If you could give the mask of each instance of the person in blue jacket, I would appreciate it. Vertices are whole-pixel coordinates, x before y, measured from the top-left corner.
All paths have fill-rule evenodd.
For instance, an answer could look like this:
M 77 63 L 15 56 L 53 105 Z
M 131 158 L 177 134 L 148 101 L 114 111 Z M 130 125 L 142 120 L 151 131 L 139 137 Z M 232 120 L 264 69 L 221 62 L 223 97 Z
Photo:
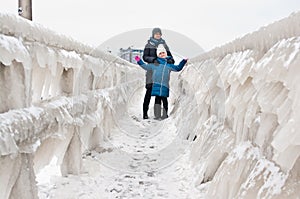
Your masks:
M 178 65 L 171 64 L 167 62 L 168 58 L 167 56 L 167 52 L 163 45 L 158 45 L 157 50 L 157 60 L 159 64 L 147 64 L 142 61 L 139 56 L 136 56 L 135 59 L 137 62 L 143 69 L 152 71 L 152 78 L 153 84 L 151 94 L 151 96 L 156 96 L 162 100 L 157 100 L 161 102 L 163 102 L 163 113 L 161 117 L 161 119 L 169 118 L 168 117 L 168 102 L 167 98 L 169 97 L 169 87 L 170 73 L 171 71 L 178 72 L 182 70 L 184 66 L 187 62 L 187 59 L 183 59 Z M 161 105 L 160 103 L 157 107 L 160 109 Z M 160 119 L 157 115 L 155 119 Z

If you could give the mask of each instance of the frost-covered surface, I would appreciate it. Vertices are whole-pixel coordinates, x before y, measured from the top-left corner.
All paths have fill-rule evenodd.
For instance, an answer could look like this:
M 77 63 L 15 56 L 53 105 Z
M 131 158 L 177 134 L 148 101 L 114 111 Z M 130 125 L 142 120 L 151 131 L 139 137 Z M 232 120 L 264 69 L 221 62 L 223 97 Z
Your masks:
M 25 198 L 191 198 L 300 198 L 300 135 L 299 130 L 300 84 L 300 13 L 294 13 L 289 17 L 192 59 L 180 74 L 171 76 L 170 117 L 163 121 L 141 120 L 141 107 L 144 90 L 144 71 L 135 66 L 66 37 L 53 32 L 37 24 L 13 16 L 1 14 L 0 41 L 1 81 L 0 126 L 0 182 L 0 198 L 17 198 L 21 194 Z M 150 117 L 153 115 L 151 106 Z
M 222 57 L 228 54 L 249 49 L 252 49 L 261 53 L 257 56 L 262 55 L 276 43 L 283 39 L 300 36 L 300 31 L 299 20 L 300 12 L 298 11 L 283 19 L 275 22 L 272 24 L 262 27 L 258 30 L 250 33 L 242 37 L 229 42 L 227 44 L 217 47 L 209 52 L 202 54 L 192 60 L 195 60 L 193 61 L 212 58 Z
M 42 26 L 12 15 L 0 14 L 0 80 L 1 84 L 0 93 L 0 161 L 1 167 L 0 176 L 1 180 L 0 193 L 0 198 L 18 198 L 22 195 L 26 198 L 37 198 L 37 192 L 35 174 L 46 165 L 55 157 L 58 159 L 58 164 L 63 175 L 72 173 L 78 175 L 81 171 L 82 159 L 81 155 L 84 150 L 82 146 L 83 138 L 85 145 L 92 148 L 98 145 L 102 140 L 110 135 L 110 130 L 113 125 L 110 114 L 117 109 L 124 112 L 124 108 L 127 100 L 137 88 L 142 86 L 144 72 L 136 66 L 118 58 L 83 44 L 63 35 L 58 34 Z
M 190 166 L 189 153 L 184 153 L 189 150 L 189 141 L 175 138 L 179 138 L 174 121 L 170 120 L 161 121 L 149 120 L 141 120 L 140 107 L 141 96 L 137 95 L 131 99 L 128 105 L 128 112 L 114 122 L 118 125 L 112 129 L 110 140 L 104 142 L 99 146 L 93 149 L 85 151 L 83 162 L 83 173 L 77 176 L 71 175 L 62 178 L 59 170 L 54 163 L 41 170 L 37 175 L 39 183 L 39 194 L 40 198 L 144 198 L 192 198 L 196 196 L 201 197 L 202 193 L 201 189 L 197 190 L 192 181 L 195 173 Z M 52 172 L 51 178 L 47 177 L 49 172 Z M 173 146 L 169 144 L 176 139 Z
M 10 109 L 30 106 L 32 103 L 41 99 L 46 99 L 68 93 L 78 94 L 82 91 L 113 86 L 126 81 L 124 78 L 130 76 L 130 68 L 125 70 L 124 65 L 131 65 L 119 58 L 103 52 L 95 48 L 83 44 L 69 37 L 56 33 L 51 30 L 30 21 L 17 16 L 0 13 L 0 51 L 1 73 L 2 77 L 0 80 L 2 85 L 6 85 L 1 87 L 1 99 L 0 112 L 4 112 Z M 114 74 L 116 67 L 123 69 Z M 136 66 L 132 65 L 130 67 L 136 69 Z M 68 83 L 64 80 L 69 78 Z M 81 81 L 76 80 L 81 77 Z M 19 78 L 11 77 L 15 76 Z
M 197 136 L 191 155 L 191 159 L 198 174 L 198 185 L 202 184 L 207 182 L 207 194 L 205 198 L 299 198 L 300 160 L 300 134 L 299 130 L 300 120 L 299 110 L 300 82 L 299 76 L 300 72 L 300 13 L 295 13 L 289 17 L 259 30 L 244 37 L 191 60 L 191 64 L 181 75 L 180 90 L 186 94 L 179 103 L 179 118 L 185 118 L 195 127 L 189 137 Z

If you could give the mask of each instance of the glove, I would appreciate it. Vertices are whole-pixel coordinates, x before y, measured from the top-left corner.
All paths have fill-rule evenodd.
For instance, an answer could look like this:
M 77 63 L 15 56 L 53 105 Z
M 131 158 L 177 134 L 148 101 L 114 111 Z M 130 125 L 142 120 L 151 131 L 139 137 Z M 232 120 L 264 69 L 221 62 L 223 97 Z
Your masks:
M 138 62 L 141 60 L 139 56 L 135 56 L 135 60 Z
M 188 60 L 188 58 L 183 58 L 185 59 L 182 59 L 180 63 L 182 63 L 186 64 Z
M 167 63 L 170 64 L 174 64 L 175 62 L 173 58 L 169 58 L 168 60 L 167 58 Z
M 159 64 L 158 60 L 156 59 L 155 58 L 153 62 L 155 66 L 158 66 Z

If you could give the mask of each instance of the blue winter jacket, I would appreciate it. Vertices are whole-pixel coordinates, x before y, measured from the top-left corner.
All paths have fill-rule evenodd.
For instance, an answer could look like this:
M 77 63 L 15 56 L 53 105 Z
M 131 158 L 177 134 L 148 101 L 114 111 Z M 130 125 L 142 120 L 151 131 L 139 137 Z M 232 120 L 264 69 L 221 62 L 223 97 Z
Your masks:
M 165 58 L 157 58 L 159 65 L 151 64 L 146 64 L 141 60 L 137 62 L 143 69 L 148 70 L 152 70 L 152 77 L 153 83 L 151 95 L 156 96 L 169 97 L 169 88 L 170 72 L 173 71 L 177 72 L 182 70 L 187 61 L 186 60 L 182 60 L 179 64 L 180 65 L 169 64 L 167 63 L 167 59 Z

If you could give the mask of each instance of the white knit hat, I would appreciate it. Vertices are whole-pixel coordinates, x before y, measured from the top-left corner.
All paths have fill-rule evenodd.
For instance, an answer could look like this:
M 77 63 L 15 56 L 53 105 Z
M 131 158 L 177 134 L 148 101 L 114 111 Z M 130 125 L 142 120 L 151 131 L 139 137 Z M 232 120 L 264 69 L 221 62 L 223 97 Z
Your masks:
M 165 48 L 163 44 L 159 44 L 157 48 L 157 52 L 156 50 L 157 56 L 159 56 L 159 53 L 163 52 L 167 53 Z

